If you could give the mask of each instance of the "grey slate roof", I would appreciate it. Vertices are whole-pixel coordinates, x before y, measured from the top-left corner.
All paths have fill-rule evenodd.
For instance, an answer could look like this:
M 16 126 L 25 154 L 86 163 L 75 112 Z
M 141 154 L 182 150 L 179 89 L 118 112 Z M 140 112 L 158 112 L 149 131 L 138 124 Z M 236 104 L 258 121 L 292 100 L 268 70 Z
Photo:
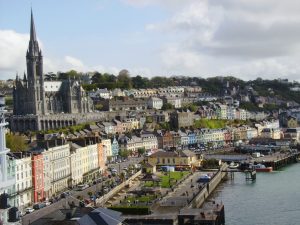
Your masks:
M 88 214 L 79 219 L 78 222 L 81 225 L 118 225 L 122 224 L 123 219 L 121 217 L 122 213 L 108 209 L 104 208 L 97 208 Z

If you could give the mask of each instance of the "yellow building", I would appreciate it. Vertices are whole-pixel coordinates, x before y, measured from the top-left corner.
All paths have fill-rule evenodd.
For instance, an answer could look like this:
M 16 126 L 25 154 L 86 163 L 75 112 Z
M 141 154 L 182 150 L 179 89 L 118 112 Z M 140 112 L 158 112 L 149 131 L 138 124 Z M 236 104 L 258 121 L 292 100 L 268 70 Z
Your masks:
M 190 168 L 194 166 L 200 166 L 201 160 L 198 160 L 195 154 L 189 150 L 185 150 L 181 151 L 177 151 L 179 152 L 173 151 L 158 151 L 154 153 L 148 157 L 148 161 L 151 165 L 155 165 L 159 167 L 162 166 L 167 166 L 184 167 L 188 167 Z

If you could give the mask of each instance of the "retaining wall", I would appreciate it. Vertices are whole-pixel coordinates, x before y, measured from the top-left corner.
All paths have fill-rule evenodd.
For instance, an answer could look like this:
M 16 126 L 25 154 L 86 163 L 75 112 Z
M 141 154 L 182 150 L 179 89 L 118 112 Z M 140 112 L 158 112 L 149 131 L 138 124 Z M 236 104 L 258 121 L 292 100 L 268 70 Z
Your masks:
M 194 198 L 189 204 L 187 207 L 190 208 L 198 208 L 204 203 L 207 198 L 215 189 L 220 183 L 222 180 L 227 174 L 228 173 L 221 172 L 225 170 L 226 170 L 227 166 L 228 165 L 224 164 L 222 166 L 210 181 L 210 182 L 205 185 Z

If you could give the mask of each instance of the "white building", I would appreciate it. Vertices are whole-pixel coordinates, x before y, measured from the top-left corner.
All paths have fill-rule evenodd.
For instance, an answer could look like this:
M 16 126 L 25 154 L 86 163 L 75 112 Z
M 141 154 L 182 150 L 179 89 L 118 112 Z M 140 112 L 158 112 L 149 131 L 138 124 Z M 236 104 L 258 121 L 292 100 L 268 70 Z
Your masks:
M 112 98 L 112 95 L 110 91 L 106 88 L 104 89 L 98 89 L 95 91 L 93 91 L 89 92 L 89 96 L 92 98 L 99 98 L 108 99 Z
M 15 158 L 16 178 L 16 190 L 17 194 L 15 200 L 15 205 L 22 211 L 28 206 L 32 204 L 33 199 L 32 198 L 32 167 L 31 156 L 30 154 L 16 153 L 14 154 Z
M 0 194 L 4 193 L 9 193 L 10 189 L 14 189 L 15 183 L 15 176 L 14 169 L 16 168 L 9 168 L 9 164 L 7 160 L 8 159 L 7 154 L 8 152 L 9 154 L 9 149 L 6 148 L 6 138 L 5 136 L 6 132 L 6 128 L 5 126 L 9 124 L 5 122 L 5 96 L 1 95 L 0 96 Z M 0 223 L 6 224 L 7 220 L 7 209 L 0 209 Z
M 159 98 L 155 97 L 150 97 L 147 102 L 149 108 L 152 109 L 161 109 L 163 105 L 163 100 Z
M 87 148 L 88 164 L 87 163 L 88 169 L 87 174 L 88 178 L 87 179 L 91 180 L 96 175 L 99 170 L 98 159 L 98 151 L 97 144 L 86 145 Z
M 175 107 L 173 108 L 181 108 L 181 98 L 175 97 L 164 97 L 163 101 L 165 102 L 163 103 L 169 103 Z

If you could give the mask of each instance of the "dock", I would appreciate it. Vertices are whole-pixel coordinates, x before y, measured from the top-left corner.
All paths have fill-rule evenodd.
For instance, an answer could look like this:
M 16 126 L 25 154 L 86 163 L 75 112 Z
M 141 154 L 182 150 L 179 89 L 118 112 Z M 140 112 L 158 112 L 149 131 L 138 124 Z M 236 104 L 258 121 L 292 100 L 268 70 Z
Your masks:
M 287 154 L 283 154 L 277 155 L 275 159 L 273 160 L 263 162 L 263 164 L 267 167 L 273 167 L 273 170 L 277 170 L 281 168 L 290 164 L 297 163 L 299 161 L 300 153 L 300 152 L 296 152 L 296 153 Z

